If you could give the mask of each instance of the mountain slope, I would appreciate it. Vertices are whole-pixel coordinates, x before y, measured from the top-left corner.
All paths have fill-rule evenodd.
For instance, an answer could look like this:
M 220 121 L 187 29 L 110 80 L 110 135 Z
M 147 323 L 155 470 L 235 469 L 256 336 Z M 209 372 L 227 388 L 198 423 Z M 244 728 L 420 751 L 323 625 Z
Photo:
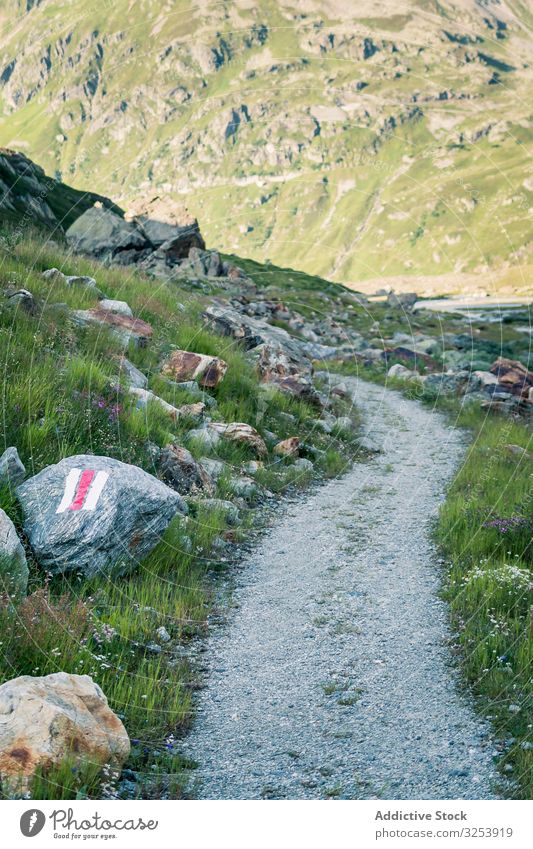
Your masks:
M 401 275 L 442 275 L 516 268 L 515 285 L 526 282 L 520 271 L 531 255 L 529 216 L 533 201 L 533 171 L 528 144 L 531 137 L 531 110 L 529 103 L 532 14 L 522 2 L 404 0 L 354 4 L 343 0 L 247 0 L 158 3 L 97 0 L 80 13 L 71 2 L 19 0 L 18 6 L 2 11 L 0 45 L 1 144 L 26 149 L 46 169 L 82 189 L 95 189 L 117 197 L 122 205 L 151 190 L 184 197 L 211 245 L 262 260 L 267 259 L 347 282 Z

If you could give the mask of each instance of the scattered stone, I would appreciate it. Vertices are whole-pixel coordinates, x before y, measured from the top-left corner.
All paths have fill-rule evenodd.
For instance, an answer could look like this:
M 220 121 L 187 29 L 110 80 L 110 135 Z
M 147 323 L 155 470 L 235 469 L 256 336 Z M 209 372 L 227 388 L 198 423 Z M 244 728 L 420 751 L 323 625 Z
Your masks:
M 22 595 L 26 593 L 29 572 L 24 549 L 17 534 L 14 524 L 4 511 L 0 508 L 0 593 L 10 595 Z
M 161 475 L 164 481 L 175 490 L 183 494 L 189 494 L 199 491 L 204 491 L 210 496 L 214 490 L 212 481 L 206 469 L 198 463 L 187 449 L 175 443 L 168 445 L 162 450 L 160 460 Z
M 493 364 L 489 371 L 498 378 L 498 382 L 513 395 L 528 398 L 530 389 L 533 385 L 533 372 L 529 371 L 521 362 L 500 357 Z
M 243 467 L 244 472 L 248 475 L 254 475 L 258 473 L 264 466 L 264 462 L 252 460 L 244 464 Z
M 387 377 L 392 378 L 404 380 L 409 380 L 418 378 L 418 372 L 411 370 L 400 364 L 395 364 L 390 367 L 387 373 Z
M 18 782 L 26 783 L 39 767 L 46 769 L 52 766 L 59 766 L 67 757 L 78 761 L 86 760 L 120 769 L 130 753 L 130 743 L 128 735 L 118 716 L 109 708 L 107 700 L 99 686 L 87 675 L 77 675 L 59 672 L 42 677 L 23 676 L 10 680 L 0 686 L 0 774 L 4 788 L 6 784 L 16 789 Z
M 276 455 L 286 457 L 295 456 L 297 458 L 300 444 L 300 439 L 297 437 L 291 437 L 281 441 L 274 446 L 273 451 Z
M 203 402 L 199 402 L 192 404 L 187 404 L 183 405 L 178 408 L 170 404 L 149 390 L 136 387 L 130 386 L 128 391 L 137 399 L 136 406 L 140 409 L 146 409 L 150 403 L 156 403 L 176 421 L 187 417 L 200 419 L 203 416 L 206 406 Z
M 212 458 L 206 457 L 202 457 L 199 462 L 212 481 L 215 482 L 227 471 L 227 464 L 222 461 Z
M 252 478 L 245 476 L 235 477 L 229 479 L 229 488 L 234 495 L 245 500 L 252 500 L 257 498 L 260 492 L 260 489 L 257 483 Z
M 246 423 L 236 422 L 229 423 L 217 422 L 210 422 L 208 428 L 222 437 L 230 441 L 249 446 L 260 456 L 264 456 L 268 453 L 266 445 L 264 441 L 257 431 L 250 425 Z
M 160 642 L 164 643 L 168 643 L 171 639 L 170 635 L 164 626 L 162 626 L 157 629 L 156 634 Z
M 202 426 L 202 427 L 190 430 L 187 434 L 187 438 L 195 441 L 202 445 L 204 449 L 208 449 L 216 447 L 216 446 L 220 440 L 220 434 L 206 425 Z
M 409 311 L 411 311 L 414 306 L 419 299 L 417 294 L 413 292 L 407 293 L 396 293 L 392 290 L 387 296 L 387 305 L 394 308 L 400 308 Z
M 237 526 L 240 522 L 240 514 L 238 508 L 231 502 L 227 500 L 212 498 L 201 499 L 193 502 L 197 508 L 206 509 L 210 511 L 222 513 L 227 523 L 232 526 Z
M 14 307 L 20 307 L 32 316 L 37 312 L 37 307 L 35 299 L 31 292 L 25 289 L 19 289 L 15 291 L 4 292 L 8 305 Z
M 148 383 L 148 379 L 133 363 L 124 356 L 120 356 L 118 359 L 120 369 L 120 373 L 124 375 L 130 387 L 141 389 L 146 389 Z
M 354 430 L 354 424 L 352 420 L 349 416 L 342 416 L 335 419 L 334 427 L 342 431 L 350 431 L 350 432 Z
M 18 454 L 16 447 L 8 447 L 0 458 L 0 486 L 7 485 L 14 488 L 20 484 L 26 478 L 26 470 Z
M 78 571 L 88 577 L 98 574 L 118 575 L 130 570 L 153 549 L 170 522 L 178 512 L 186 513 L 186 506 L 182 498 L 173 490 L 142 469 L 105 456 L 75 455 L 46 468 L 17 488 L 16 493 L 24 513 L 24 528 L 39 566 L 55 574 Z
M 96 280 L 92 277 L 84 275 L 80 276 L 76 275 L 66 275 L 57 268 L 46 269 L 42 274 L 42 277 L 49 280 L 62 283 L 70 287 L 75 286 L 81 286 L 93 290 L 95 294 L 101 295 L 100 291 L 97 287 Z
M 215 388 L 222 380 L 227 370 L 227 364 L 221 358 L 180 350 L 173 352 L 169 358 L 162 366 L 162 374 L 170 377 L 177 381 L 187 381 L 193 379 L 198 380 L 199 384 L 206 388 Z
M 305 458 L 298 458 L 294 463 L 294 467 L 304 472 L 313 472 L 314 468 L 314 464 L 309 459 Z
M 527 461 L 533 460 L 533 453 L 528 451 L 522 447 L 517 445 L 512 444 L 508 444 L 503 446 L 505 451 L 509 454 L 517 457 L 522 460 Z
M 113 313 L 117 315 L 121 315 L 133 318 L 133 313 L 128 304 L 124 301 L 109 299 L 102 299 L 99 304 L 99 309 Z
M 153 334 L 153 330 L 150 324 L 140 319 L 118 314 L 98 308 L 86 310 L 76 310 L 71 313 L 72 318 L 75 323 L 81 325 L 97 324 L 110 329 L 121 341 L 124 345 L 128 345 L 132 339 L 138 347 L 146 347 Z

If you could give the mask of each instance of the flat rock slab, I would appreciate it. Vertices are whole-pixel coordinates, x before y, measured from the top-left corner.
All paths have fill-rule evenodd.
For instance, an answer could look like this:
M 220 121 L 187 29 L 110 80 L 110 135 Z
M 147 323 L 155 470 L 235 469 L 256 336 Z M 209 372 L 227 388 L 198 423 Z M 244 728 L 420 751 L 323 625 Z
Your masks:
M 184 753 L 198 762 L 196 795 L 210 799 L 316 799 L 332 797 L 350 799 L 490 799 L 495 775 L 487 726 L 476 714 L 471 699 L 462 691 L 448 651 L 447 607 L 439 597 L 439 572 L 429 526 L 444 498 L 445 490 L 463 455 L 463 437 L 439 415 L 387 389 L 343 377 L 366 417 L 367 430 L 382 449 L 378 455 L 356 466 L 342 479 L 330 482 L 312 496 L 290 504 L 276 527 L 267 534 L 240 570 L 227 625 L 214 629 L 207 653 L 207 688 L 200 693 L 196 722 L 184 745 Z
M 44 568 L 54 573 L 78 571 L 89 577 L 97 573 L 120 574 L 131 569 L 152 550 L 176 513 L 187 511 L 186 505 L 179 495 L 156 478 L 139 468 L 108 457 L 88 455 L 75 455 L 47 468 L 17 488 L 16 493 L 24 512 L 24 528 L 38 563 Z

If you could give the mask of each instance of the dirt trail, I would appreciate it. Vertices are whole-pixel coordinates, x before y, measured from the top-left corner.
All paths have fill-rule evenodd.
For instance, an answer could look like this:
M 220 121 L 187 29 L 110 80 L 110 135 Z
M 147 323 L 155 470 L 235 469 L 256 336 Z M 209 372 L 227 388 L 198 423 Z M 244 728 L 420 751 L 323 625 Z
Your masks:
M 208 686 L 201 694 L 196 722 L 185 744 L 186 753 L 198 762 L 197 796 L 214 799 L 304 798 L 493 799 L 494 770 L 486 727 L 474 712 L 471 700 L 459 688 L 457 675 L 450 664 L 446 607 L 438 598 L 438 567 L 429 532 L 447 485 L 463 456 L 463 438 L 439 415 L 382 387 L 345 379 L 366 417 L 366 431 L 381 447 L 382 453 L 306 498 L 288 505 L 279 521 L 244 564 L 234 596 L 236 605 L 226 626 L 215 629 L 208 646 Z

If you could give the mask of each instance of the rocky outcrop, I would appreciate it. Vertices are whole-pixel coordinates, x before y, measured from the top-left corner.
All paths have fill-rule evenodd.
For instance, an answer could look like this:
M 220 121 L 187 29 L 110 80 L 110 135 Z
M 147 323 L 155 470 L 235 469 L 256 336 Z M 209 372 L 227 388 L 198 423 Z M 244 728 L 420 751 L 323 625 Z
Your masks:
M 197 380 L 200 385 L 206 388 L 215 388 L 222 380 L 227 370 L 227 365 L 222 358 L 180 350 L 175 350 L 162 366 L 162 374 L 168 376 L 177 381 Z
M 19 596 L 26 593 L 29 572 L 24 549 L 12 521 L 2 509 L 0 509 L 0 595 Z
M 131 570 L 158 542 L 169 523 L 178 512 L 186 513 L 186 506 L 177 493 L 143 470 L 108 457 L 77 454 L 47 468 L 17 488 L 16 493 L 24 514 L 24 528 L 37 561 L 41 567 L 53 573 L 79 572 L 89 577 L 98 573 L 119 574 Z
M 74 763 L 84 761 L 121 768 L 130 752 L 129 737 L 120 719 L 110 708 L 102 689 L 87 675 L 76 675 L 59 672 L 42 677 L 22 676 L 0 685 L 0 776 L 4 789 L 24 787 L 38 768 L 47 769 L 61 764 L 67 759 Z

